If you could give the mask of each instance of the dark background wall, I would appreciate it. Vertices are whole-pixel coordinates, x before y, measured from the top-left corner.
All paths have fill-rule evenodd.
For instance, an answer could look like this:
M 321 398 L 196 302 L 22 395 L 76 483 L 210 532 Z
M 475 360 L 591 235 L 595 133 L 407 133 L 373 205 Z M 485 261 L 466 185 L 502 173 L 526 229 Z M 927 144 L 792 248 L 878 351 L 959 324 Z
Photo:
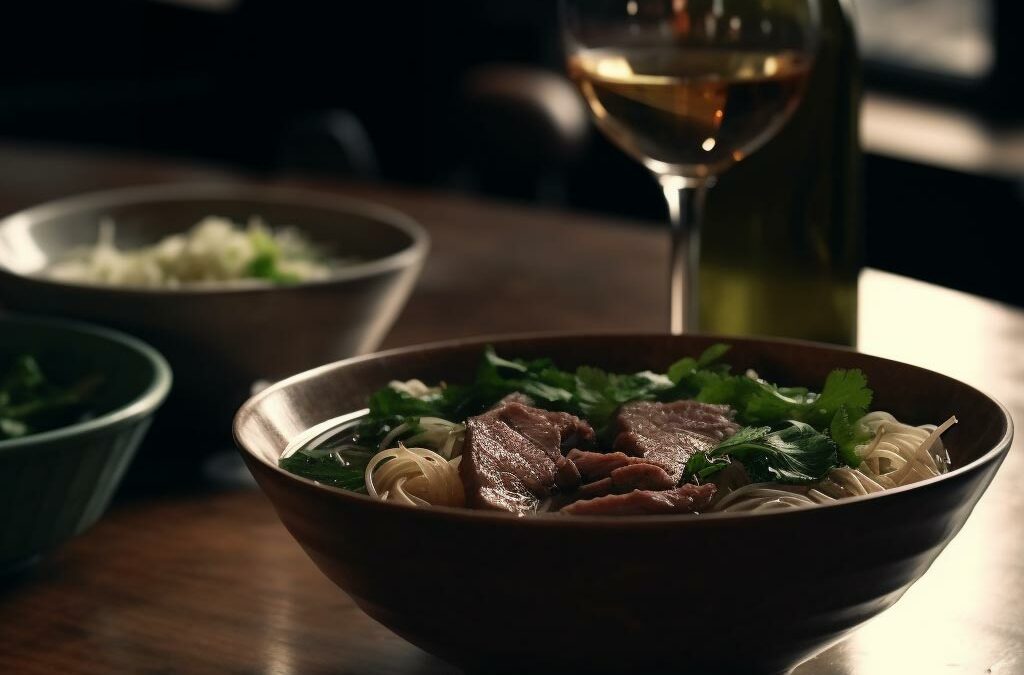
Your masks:
M 492 64 L 516 64 L 571 91 L 562 77 L 556 3 L 549 0 L 457 0 L 450 2 L 325 2 L 249 0 L 213 4 L 227 9 L 210 11 L 179 4 L 138 0 L 4 2 L 0 8 L 0 138 L 116 148 L 153 154 L 218 161 L 263 174 L 295 169 L 473 191 L 490 195 L 627 215 L 659 226 L 665 217 L 662 197 L 648 175 L 584 124 L 582 133 L 553 128 L 536 101 L 509 102 L 480 84 L 494 81 Z M 989 175 L 933 166 L 876 152 L 866 157 L 865 206 L 868 264 L 1022 305 L 1022 285 L 1008 274 L 1017 260 L 1010 243 L 1023 215 L 1018 175 Z M 1005 128 L 1019 123 L 1021 113 L 1006 96 L 958 93 L 872 66 L 867 75 L 873 88 L 964 108 Z M 1015 72 L 1002 60 L 1000 71 Z

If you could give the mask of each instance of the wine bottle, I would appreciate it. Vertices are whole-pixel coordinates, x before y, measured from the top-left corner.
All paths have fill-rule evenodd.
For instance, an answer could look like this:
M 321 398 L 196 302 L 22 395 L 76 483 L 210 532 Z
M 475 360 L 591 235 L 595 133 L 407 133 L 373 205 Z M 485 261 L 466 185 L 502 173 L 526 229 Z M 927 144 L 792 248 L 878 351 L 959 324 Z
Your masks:
M 775 138 L 722 175 L 707 200 L 700 272 L 700 330 L 707 333 L 781 336 L 852 345 L 856 338 L 857 280 L 863 256 L 863 234 L 860 216 L 861 168 L 858 132 L 860 69 L 850 10 L 846 0 L 821 0 L 821 36 L 808 85 L 798 109 Z

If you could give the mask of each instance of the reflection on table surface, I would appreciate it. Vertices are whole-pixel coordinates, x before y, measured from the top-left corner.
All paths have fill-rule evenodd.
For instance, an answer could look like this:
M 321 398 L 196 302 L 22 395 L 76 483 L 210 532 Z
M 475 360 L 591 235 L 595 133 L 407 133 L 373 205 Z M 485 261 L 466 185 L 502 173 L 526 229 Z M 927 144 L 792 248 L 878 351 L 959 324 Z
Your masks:
M 1024 672 L 1024 627 L 1020 622 L 1020 598 L 1024 575 L 1024 540 L 1021 536 L 1019 515 L 1024 507 L 1024 495 L 1019 488 L 1024 471 L 1019 434 L 1005 463 L 965 527 L 922 578 L 895 607 L 853 634 L 849 639 L 795 671 L 799 673 L 932 673 L 936 672 L 1007 673 Z M 1024 354 L 1019 346 L 1024 340 L 1024 312 L 953 291 L 873 270 L 864 271 L 860 283 L 859 350 L 933 369 L 965 381 L 998 398 L 1012 413 L 1018 430 L 1024 422 Z

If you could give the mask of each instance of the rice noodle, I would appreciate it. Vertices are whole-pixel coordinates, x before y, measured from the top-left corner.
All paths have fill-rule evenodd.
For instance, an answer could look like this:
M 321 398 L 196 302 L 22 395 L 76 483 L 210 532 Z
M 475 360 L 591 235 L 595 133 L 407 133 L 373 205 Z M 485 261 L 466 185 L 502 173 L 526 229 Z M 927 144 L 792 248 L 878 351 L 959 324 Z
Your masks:
M 756 511 L 828 503 L 846 497 L 871 494 L 913 483 L 945 473 L 949 470 L 950 461 L 939 436 L 958 421 L 953 416 L 937 427 L 932 425 L 917 427 L 901 423 L 887 412 L 871 412 L 856 423 L 874 434 L 870 441 L 856 447 L 855 451 L 861 462 L 857 468 L 842 467 L 833 469 L 825 479 L 811 486 L 785 485 L 774 483 L 749 484 L 727 493 L 713 505 L 711 511 Z
M 800 492 L 800 486 L 785 486 L 774 483 L 755 483 L 740 488 L 728 494 L 717 502 L 711 510 L 718 511 L 750 511 L 781 507 L 813 504 L 814 502 Z
M 461 457 L 450 460 L 428 448 L 416 447 L 409 448 L 400 442 L 397 447 L 382 450 L 371 458 L 365 469 L 365 481 L 368 494 L 378 499 L 415 506 L 437 505 L 444 506 L 464 506 L 465 498 L 462 482 L 458 472 Z
M 378 447 L 379 452 L 392 447 L 392 443 L 406 434 L 412 433 L 402 441 L 407 444 L 431 449 L 449 460 L 461 455 L 465 429 L 465 425 L 455 423 L 438 417 L 423 417 L 413 422 L 407 422 L 395 427 L 384 437 Z

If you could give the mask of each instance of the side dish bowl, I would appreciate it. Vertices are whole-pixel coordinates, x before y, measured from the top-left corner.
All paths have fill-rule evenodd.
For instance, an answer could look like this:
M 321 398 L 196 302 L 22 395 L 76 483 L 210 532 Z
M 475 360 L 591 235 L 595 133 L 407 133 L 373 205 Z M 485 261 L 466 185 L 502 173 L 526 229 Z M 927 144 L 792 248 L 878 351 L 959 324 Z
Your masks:
M 965 522 L 1010 448 L 1012 424 L 1006 409 L 986 395 L 954 379 L 921 368 L 845 350 L 809 343 L 700 336 L 621 335 L 493 338 L 407 348 L 334 363 L 291 377 L 249 400 L 236 415 L 234 433 L 244 459 L 284 523 L 319 568 L 372 617 L 421 648 L 466 668 L 491 672 L 588 671 L 784 672 L 836 642 L 856 627 L 895 603 L 926 570 Z M 523 518 L 488 511 L 400 506 L 316 483 L 280 470 L 276 464 L 288 441 L 317 422 L 364 407 L 369 393 L 395 379 L 456 382 L 470 380 L 484 346 L 492 343 L 500 354 L 527 358 L 550 357 L 566 369 L 587 363 L 618 372 L 665 369 L 671 362 L 723 341 L 733 344 L 728 358 L 738 372 L 754 367 L 764 378 L 784 384 L 821 382 L 834 367 L 862 368 L 876 393 L 875 406 L 918 425 L 956 415 L 961 422 L 943 437 L 954 466 L 950 473 L 910 486 L 818 506 L 776 512 L 624 517 L 547 515 Z
M 249 184 L 168 184 L 81 195 L 30 208 L 0 220 L 0 304 L 19 311 L 35 311 L 95 322 L 124 330 L 151 343 L 165 355 L 175 371 L 175 389 L 158 420 L 156 433 L 171 451 L 163 454 L 180 462 L 230 445 L 226 431 L 234 411 L 249 395 L 254 381 L 272 380 L 319 364 L 374 350 L 400 312 L 415 283 L 428 249 L 428 234 L 408 217 L 386 207 L 327 194 Z M 115 222 L 117 244 L 124 249 L 152 244 L 169 235 L 183 232 L 211 214 L 244 223 L 256 215 L 272 227 L 293 226 L 329 255 L 354 259 L 324 279 L 286 285 L 258 284 L 195 286 L 153 289 L 66 283 L 40 275 L 46 268 L 74 248 L 96 244 L 103 219 Z
M 95 376 L 99 383 L 88 406 L 89 418 L 69 425 L 17 438 L 0 440 L 0 574 L 23 565 L 88 528 L 103 514 L 155 413 L 171 388 L 171 370 L 161 355 L 141 341 L 118 332 L 69 321 L 8 316 L 0 318 L 0 364 L 23 354 L 33 354 L 48 375 L 63 380 Z

